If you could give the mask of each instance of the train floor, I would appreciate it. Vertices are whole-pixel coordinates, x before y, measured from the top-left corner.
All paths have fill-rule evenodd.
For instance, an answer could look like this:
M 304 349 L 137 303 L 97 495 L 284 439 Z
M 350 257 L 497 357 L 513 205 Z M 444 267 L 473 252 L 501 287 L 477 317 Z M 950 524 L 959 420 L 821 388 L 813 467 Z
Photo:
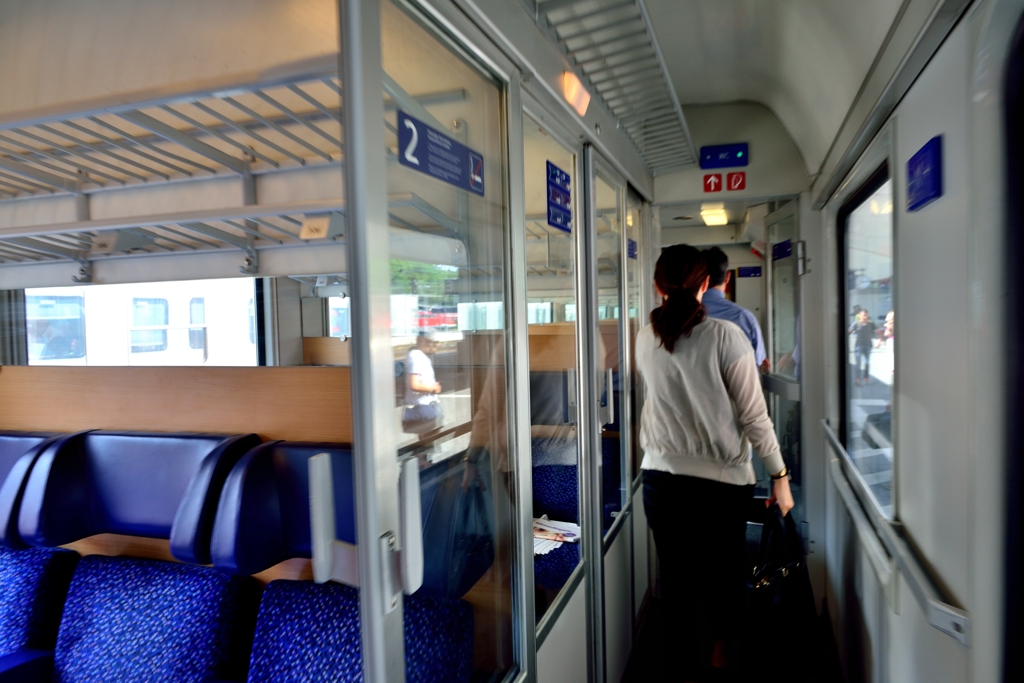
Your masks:
M 804 669 L 809 675 L 790 675 L 789 666 L 793 652 L 781 652 L 777 662 L 765 663 L 763 667 L 758 662 L 749 662 L 741 642 L 733 656 L 740 662 L 728 672 L 717 672 L 718 676 L 710 679 L 705 683 L 763 683 L 777 680 L 789 683 L 843 683 L 844 679 L 829 615 L 824 609 L 817 619 L 819 623 L 811 631 L 816 635 L 814 643 L 806 643 L 792 649 L 812 654 L 813 660 Z M 673 664 L 672 648 L 663 642 L 664 604 L 656 597 L 650 596 L 642 610 L 639 629 L 622 683 L 682 683 Z M 752 565 L 756 560 L 761 531 L 761 524 L 747 523 L 747 561 Z M 745 633 L 757 632 L 756 624 L 749 623 L 741 631 Z M 737 673 L 741 668 L 745 673 Z
M 651 598 L 646 606 L 639 633 L 633 648 L 622 683 L 682 683 L 674 670 L 671 650 L 663 645 L 661 637 L 663 614 L 663 606 L 658 598 Z M 844 683 L 828 615 L 824 614 L 819 618 L 821 622 L 819 647 L 806 649 L 818 653 L 817 661 L 808 668 L 815 673 L 811 678 L 805 679 L 782 677 L 792 683 Z M 719 676 L 709 679 L 707 683 L 745 683 L 749 681 L 760 683 L 765 680 L 766 676 L 722 672 Z M 765 667 L 785 665 L 790 653 L 780 653 L 779 662 L 765 663 Z

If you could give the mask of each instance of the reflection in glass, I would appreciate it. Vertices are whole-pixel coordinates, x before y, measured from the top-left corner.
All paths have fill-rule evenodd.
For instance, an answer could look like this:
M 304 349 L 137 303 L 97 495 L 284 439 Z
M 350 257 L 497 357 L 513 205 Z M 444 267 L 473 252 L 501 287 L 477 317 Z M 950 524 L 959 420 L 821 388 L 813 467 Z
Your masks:
M 623 239 L 622 208 L 624 188 L 608 181 L 599 174 L 596 178 L 597 287 L 597 318 L 599 331 L 596 387 L 600 407 L 599 412 L 602 464 L 602 522 L 604 531 L 608 531 L 624 505 L 626 488 L 623 482 L 625 456 L 628 440 L 621 439 L 623 394 L 621 366 L 621 341 L 625 324 L 621 315 Z
M 389 204 L 392 344 L 395 367 L 395 423 L 399 458 L 417 458 L 421 468 L 421 497 L 430 503 L 424 507 L 425 584 L 408 602 L 428 597 L 472 606 L 472 642 L 459 642 L 458 648 L 471 647 L 474 680 L 498 680 L 513 667 L 511 505 L 505 369 L 505 235 L 502 98 L 498 84 L 455 53 L 397 4 L 386 2 L 381 4 L 384 116 Z
M 532 468 L 535 518 L 579 525 L 579 454 L 576 410 L 578 403 L 576 388 L 577 344 L 575 279 L 576 269 L 573 233 L 549 222 L 547 212 L 549 167 L 569 175 L 569 193 L 575 206 L 577 187 L 575 173 L 576 155 L 551 137 L 531 118 L 523 117 L 525 170 L 527 287 L 529 326 L 529 348 Z M 534 564 L 538 620 L 542 617 L 581 560 L 579 541 L 547 541 L 540 529 L 536 534 Z M 575 228 L 579 213 L 575 211 L 571 230 Z
M 643 278 L 640 254 L 642 213 L 639 201 L 631 194 L 626 197 L 626 235 L 627 239 L 626 278 L 626 289 L 628 316 L 627 329 L 630 353 L 634 354 L 636 334 L 646 321 L 641 319 Z M 634 369 L 631 373 L 629 389 L 630 395 L 630 447 L 632 451 L 632 468 L 631 477 L 635 479 L 640 474 L 640 463 L 643 457 L 639 441 L 640 420 L 643 404 L 643 387 Z M 629 482 L 626 482 L 626 494 L 629 495 Z M 635 368 L 631 358 L 630 367 Z
M 890 179 L 849 214 L 846 225 L 847 309 L 844 313 L 847 332 L 847 450 L 886 515 L 892 515 L 893 427 L 892 403 L 895 365 L 894 352 L 895 342 L 893 288 L 893 262 L 892 183 Z

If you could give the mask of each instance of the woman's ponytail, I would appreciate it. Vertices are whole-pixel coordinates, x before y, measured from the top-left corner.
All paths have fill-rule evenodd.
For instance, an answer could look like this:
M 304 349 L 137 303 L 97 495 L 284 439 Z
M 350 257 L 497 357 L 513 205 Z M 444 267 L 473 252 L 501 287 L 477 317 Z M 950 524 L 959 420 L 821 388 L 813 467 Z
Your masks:
M 705 320 L 706 312 L 697 297 L 707 277 L 707 269 L 700 251 L 688 245 L 676 245 L 664 249 L 656 264 L 655 282 L 665 299 L 661 306 L 650 313 L 652 328 L 669 354 L 673 352 L 675 344 L 681 336 L 689 337 L 694 327 Z

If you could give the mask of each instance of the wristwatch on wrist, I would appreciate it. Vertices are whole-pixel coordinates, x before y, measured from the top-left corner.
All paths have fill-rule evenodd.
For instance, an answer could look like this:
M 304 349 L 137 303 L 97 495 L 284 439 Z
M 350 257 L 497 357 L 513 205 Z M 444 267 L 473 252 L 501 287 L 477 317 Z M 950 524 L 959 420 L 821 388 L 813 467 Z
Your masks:
M 789 477 L 788 467 L 784 466 L 781 471 L 774 475 L 770 475 L 772 480 L 778 480 Z

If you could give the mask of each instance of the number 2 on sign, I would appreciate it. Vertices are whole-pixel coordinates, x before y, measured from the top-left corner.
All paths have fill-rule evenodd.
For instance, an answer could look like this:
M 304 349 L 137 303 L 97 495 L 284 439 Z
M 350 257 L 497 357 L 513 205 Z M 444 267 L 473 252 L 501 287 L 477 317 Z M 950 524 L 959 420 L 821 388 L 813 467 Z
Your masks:
M 420 165 L 419 159 L 412 154 L 415 151 L 418 144 L 418 132 L 414 123 L 407 118 L 404 122 L 406 128 L 408 128 L 411 132 L 411 138 L 407 147 L 404 153 L 406 160 L 415 165 Z

